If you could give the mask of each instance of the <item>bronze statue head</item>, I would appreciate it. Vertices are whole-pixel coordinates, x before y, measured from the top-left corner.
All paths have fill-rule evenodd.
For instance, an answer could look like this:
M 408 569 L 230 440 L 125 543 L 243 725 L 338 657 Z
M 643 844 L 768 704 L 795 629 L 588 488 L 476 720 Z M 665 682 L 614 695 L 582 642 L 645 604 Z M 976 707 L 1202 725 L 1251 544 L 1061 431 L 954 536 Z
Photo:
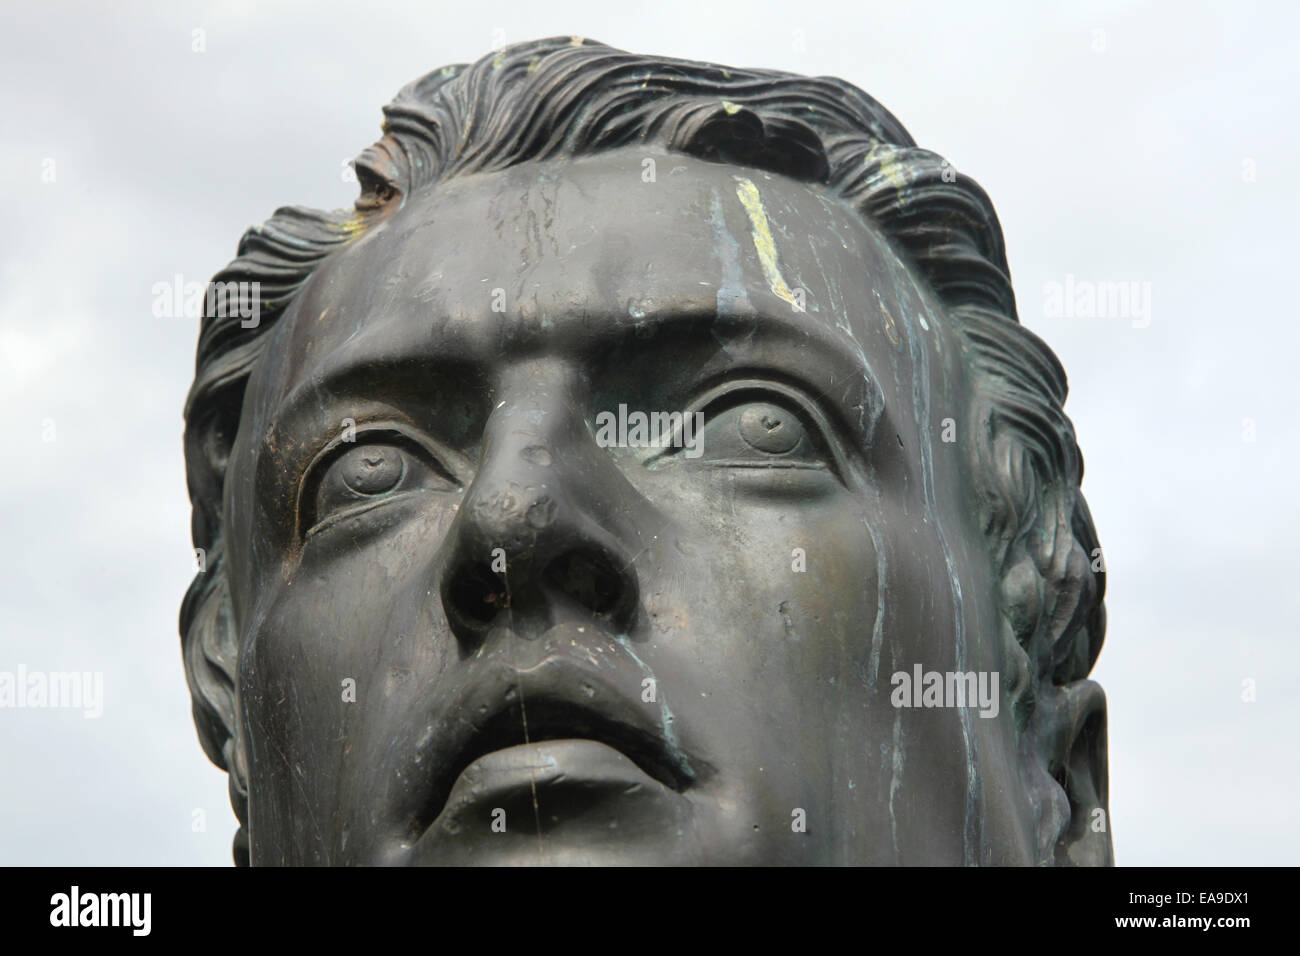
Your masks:
M 213 279 L 239 302 L 206 310 L 185 417 L 194 543 L 208 556 L 181 609 L 182 642 L 200 741 L 230 776 L 238 863 L 1110 863 L 1104 694 L 1087 676 L 1102 646 L 1104 583 L 1059 361 L 1018 319 L 996 213 L 980 187 L 923 148 L 877 102 L 843 81 L 629 54 L 586 40 L 560 38 L 509 46 L 473 64 L 442 68 L 406 87 L 384 111 L 383 137 L 354 163 L 362 191 L 351 212 L 285 208 L 243 237 L 235 260 Z

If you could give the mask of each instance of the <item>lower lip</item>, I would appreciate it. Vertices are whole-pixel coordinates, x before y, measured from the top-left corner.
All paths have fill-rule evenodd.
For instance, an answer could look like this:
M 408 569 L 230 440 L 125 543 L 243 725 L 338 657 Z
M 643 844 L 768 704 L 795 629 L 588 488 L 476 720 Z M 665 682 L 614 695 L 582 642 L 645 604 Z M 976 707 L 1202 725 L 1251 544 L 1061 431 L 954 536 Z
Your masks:
M 478 798 L 524 786 L 544 792 L 569 784 L 597 788 L 609 785 L 625 789 L 636 786 L 666 790 L 664 786 L 649 776 L 621 752 L 603 743 L 584 739 L 564 739 L 518 745 L 487 754 L 467 766 L 454 785 L 447 803 L 448 810 L 467 798 L 477 802 Z
M 455 782 L 444 808 L 420 842 L 445 840 L 488 841 L 502 833 L 527 834 L 532 838 L 588 821 L 600 827 L 617 827 L 620 820 L 631 823 L 658 815 L 652 808 L 681 800 L 681 796 L 645 773 L 625 755 L 602 742 L 580 739 L 564 739 L 519 745 L 490 753 L 469 764 Z

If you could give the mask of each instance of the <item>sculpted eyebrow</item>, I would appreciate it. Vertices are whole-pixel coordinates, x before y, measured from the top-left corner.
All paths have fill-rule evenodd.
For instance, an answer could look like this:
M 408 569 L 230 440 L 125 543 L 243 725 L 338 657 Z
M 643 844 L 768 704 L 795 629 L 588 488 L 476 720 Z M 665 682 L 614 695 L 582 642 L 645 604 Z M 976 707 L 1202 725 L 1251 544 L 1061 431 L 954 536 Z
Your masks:
M 323 397 L 365 398 L 367 392 L 378 391 L 373 387 L 382 384 L 382 393 L 387 399 L 396 394 L 405 400 L 427 392 L 430 384 L 440 385 L 449 381 L 464 382 L 481 377 L 475 364 L 458 355 L 444 354 L 403 354 L 383 356 L 355 356 L 326 365 L 293 386 L 279 403 L 274 415 L 278 420 L 294 416 L 305 407 L 319 406 Z M 367 379 L 374 379 L 367 388 Z
M 838 423 L 865 444 L 870 441 L 874 425 L 885 410 L 884 394 L 864 355 L 851 349 L 852 340 L 841 330 L 832 331 L 816 316 L 800 316 L 792 319 L 756 312 L 727 318 L 738 330 L 747 329 L 736 338 L 747 341 L 753 336 L 767 336 L 789 346 L 782 356 L 787 362 L 779 366 L 768 360 L 754 361 L 736 354 L 735 375 L 758 371 L 785 379 L 820 400 Z M 622 340 L 636 339 L 648 325 L 654 327 L 658 345 L 652 340 L 645 348 L 676 352 L 679 337 L 699 337 L 702 333 L 710 336 L 712 348 L 725 348 L 710 327 L 722 320 L 715 310 L 669 310 L 647 317 L 639 327 L 624 324 L 611 331 L 612 336 Z M 861 384 L 862 401 L 846 403 L 852 388 Z M 599 355 L 612 344 L 603 335 Z
M 719 323 L 734 325 L 739 343 L 760 336 L 780 344 L 780 364 L 768 358 L 754 359 L 738 352 L 735 357 L 736 374 L 743 374 L 743 367 L 785 379 L 821 401 L 835 421 L 865 444 L 870 441 L 872 427 L 884 409 L 883 392 L 862 355 L 854 353 L 848 333 L 831 329 L 817 316 L 800 316 L 790 319 L 757 312 L 722 318 L 714 308 L 687 307 L 655 312 L 634 324 L 621 316 L 593 324 L 589 322 L 557 323 L 544 339 L 550 349 L 584 354 L 594 368 L 607 361 L 611 349 L 621 344 L 633 345 L 632 352 L 643 360 L 655 361 L 654 353 L 678 353 L 682 339 L 705 340 L 705 349 L 725 349 L 717 333 Z M 317 422 L 324 408 L 366 399 L 369 392 L 381 391 L 386 402 L 400 408 L 431 404 L 432 392 L 443 390 L 444 397 L 463 396 L 480 382 L 486 398 L 490 386 L 488 364 L 501 355 L 483 357 L 452 351 L 376 356 L 355 355 L 329 360 L 289 390 L 273 413 L 277 431 L 291 428 L 305 416 Z M 851 399 L 855 388 L 863 398 L 859 402 Z M 655 331 L 650 339 L 644 338 L 648 327 Z M 382 381 L 382 391 L 373 386 Z
M 332 429 L 343 427 L 342 418 L 357 417 L 347 413 L 351 408 L 362 414 L 366 408 L 389 408 L 400 418 L 410 417 L 412 425 L 426 429 L 429 423 L 424 420 L 430 413 L 453 425 L 435 437 L 455 444 L 458 432 L 471 431 L 478 412 L 484 412 L 489 386 L 471 365 L 458 356 L 411 354 L 378 358 L 350 357 L 323 368 L 293 386 L 270 414 L 271 428 L 264 442 L 277 454 L 300 446 L 301 442 L 330 436 Z M 326 416 L 340 419 L 321 424 Z M 359 417 L 356 426 L 364 424 Z

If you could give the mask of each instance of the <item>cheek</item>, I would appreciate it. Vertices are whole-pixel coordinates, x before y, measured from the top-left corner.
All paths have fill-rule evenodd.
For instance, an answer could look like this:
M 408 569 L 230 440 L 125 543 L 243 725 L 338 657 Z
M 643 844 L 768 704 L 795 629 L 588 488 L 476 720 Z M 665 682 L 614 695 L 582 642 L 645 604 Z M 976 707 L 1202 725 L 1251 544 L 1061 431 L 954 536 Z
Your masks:
M 877 555 L 864 512 L 845 501 L 841 507 L 820 508 L 780 521 L 753 551 L 753 577 L 739 585 L 749 592 L 755 627 L 770 637 L 768 648 L 774 668 L 806 684 L 831 686 L 855 672 L 875 623 L 878 570 Z
M 700 516 L 670 542 L 669 570 L 650 586 L 647 604 L 657 637 L 692 671 L 689 682 L 700 686 L 694 697 L 719 693 L 729 698 L 729 706 L 746 712 L 747 725 L 773 739 L 803 720 L 823 721 L 819 706 L 827 689 L 854 683 L 869 651 L 877 604 L 877 558 L 865 511 L 846 491 L 805 502 L 795 509 L 784 503 L 759 504 L 738 499 L 693 512 Z
M 456 651 L 439 603 L 434 553 L 447 517 L 431 513 L 391 517 L 384 527 L 367 529 L 365 543 L 342 527 L 338 534 L 311 540 L 291 577 L 275 584 L 274 592 L 262 595 L 261 612 L 246 645 L 240 676 L 241 692 L 256 732 L 275 738 L 281 746 L 294 750 L 347 734 L 367 738 L 369 725 L 380 721 L 389 706 L 401 702 L 411 687 L 426 686 L 441 674 Z

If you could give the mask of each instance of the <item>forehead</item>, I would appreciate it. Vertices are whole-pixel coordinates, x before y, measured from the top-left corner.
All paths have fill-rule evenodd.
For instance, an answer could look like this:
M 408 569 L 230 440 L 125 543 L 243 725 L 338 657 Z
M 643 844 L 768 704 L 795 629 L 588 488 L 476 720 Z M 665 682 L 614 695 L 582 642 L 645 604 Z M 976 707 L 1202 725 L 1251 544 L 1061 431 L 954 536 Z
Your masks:
M 439 183 L 407 198 L 399 212 L 326 261 L 301 293 L 278 333 L 290 340 L 275 350 L 266 384 L 281 396 L 349 365 L 417 360 L 456 365 L 485 380 L 516 357 L 537 353 L 564 354 L 580 364 L 599 364 L 621 335 L 647 341 L 660 329 L 659 343 L 667 346 L 675 334 L 735 352 L 771 344 L 767 358 L 823 362 L 828 374 L 912 388 L 912 336 L 940 335 L 934 311 L 909 272 L 877 230 L 830 192 L 777 174 L 637 148 L 518 166 Z

